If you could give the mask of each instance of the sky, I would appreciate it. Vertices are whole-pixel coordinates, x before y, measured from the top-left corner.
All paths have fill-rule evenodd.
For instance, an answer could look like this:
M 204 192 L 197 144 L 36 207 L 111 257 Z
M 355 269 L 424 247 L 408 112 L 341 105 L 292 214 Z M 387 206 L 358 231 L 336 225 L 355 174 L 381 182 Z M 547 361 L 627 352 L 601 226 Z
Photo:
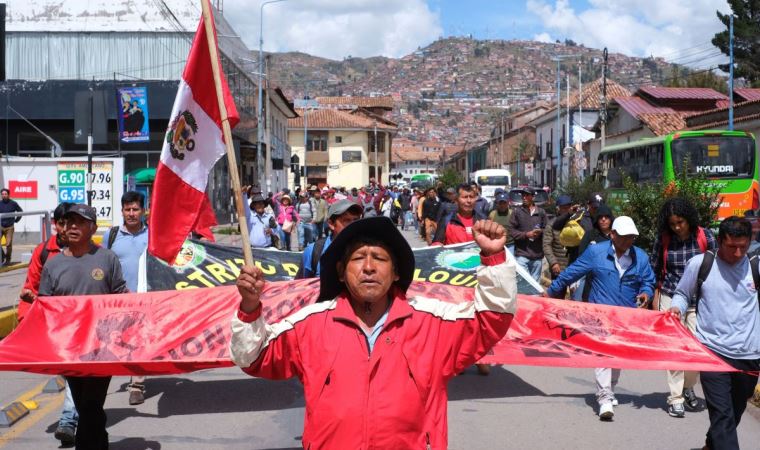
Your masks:
M 547 41 L 571 39 L 588 47 L 603 48 L 633 56 L 660 56 L 670 61 L 697 67 L 707 64 L 716 58 L 716 50 L 710 44 L 711 37 L 723 28 L 716 15 L 716 10 L 729 11 L 727 0 L 288 0 L 264 6 L 263 38 L 265 51 L 302 51 L 313 55 L 339 60 L 349 56 L 360 57 L 380 56 L 401 57 L 442 37 L 471 35 L 480 39 L 514 39 Z M 260 0 L 223 0 L 224 14 L 251 49 L 258 49 Z

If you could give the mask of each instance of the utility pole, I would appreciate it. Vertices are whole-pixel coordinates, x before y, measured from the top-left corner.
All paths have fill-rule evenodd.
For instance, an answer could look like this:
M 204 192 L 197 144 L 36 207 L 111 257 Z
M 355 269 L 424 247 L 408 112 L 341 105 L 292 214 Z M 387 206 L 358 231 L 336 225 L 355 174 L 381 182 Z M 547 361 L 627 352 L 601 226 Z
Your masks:
M 500 134 L 501 142 L 499 152 L 498 164 L 497 168 L 502 169 L 503 167 L 504 142 L 505 133 L 504 126 L 505 128 L 504 112 L 502 112 Z
M 302 183 L 305 187 L 308 186 L 307 174 L 308 166 L 308 159 L 307 155 L 308 147 L 308 95 L 305 94 L 304 97 L 305 104 L 304 105 L 304 148 L 303 171 L 303 179 Z
M 729 40 L 730 38 L 729 47 L 730 54 L 729 69 L 729 110 L 728 127 L 729 131 L 734 131 L 734 104 L 733 100 L 734 78 L 734 21 L 733 10 L 730 14 L 729 33 Z
M 374 173 L 376 182 L 378 185 L 382 183 L 381 182 L 378 170 L 378 153 L 377 130 L 377 122 L 375 119 L 374 124 L 374 152 L 375 156 L 374 167 Z
M 608 65 L 608 49 L 605 47 L 603 51 L 603 61 L 602 94 L 602 109 L 600 114 L 601 124 L 601 147 L 600 152 L 603 151 L 606 145 L 606 133 L 607 111 L 607 105 L 606 88 Z
M 576 53 L 575 55 L 556 55 L 551 59 L 557 62 L 556 86 L 557 96 L 556 137 L 555 148 L 555 152 L 557 159 L 557 163 L 558 171 L 556 181 L 557 179 L 561 182 L 562 158 L 562 150 L 560 147 L 561 125 L 561 81 L 560 74 L 561 66 L 560 64 L 563 59 L 579 57 Z

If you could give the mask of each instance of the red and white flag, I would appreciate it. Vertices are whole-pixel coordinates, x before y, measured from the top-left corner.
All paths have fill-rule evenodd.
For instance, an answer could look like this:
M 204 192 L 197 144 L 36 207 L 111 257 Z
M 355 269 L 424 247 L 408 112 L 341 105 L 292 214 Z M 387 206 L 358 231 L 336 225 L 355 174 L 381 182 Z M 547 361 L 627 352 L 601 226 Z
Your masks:
M 225 153 L 220 110 L 215 88 L 209 49 L 203 18 L 201 18 L 178 89 L 155 178 L 152 195 L 149 234 L 149 253 L 171 264 L 178 254 L 185 239 L 193 231 L 211 239 L 210 225 L 216 225 L 215 217 L 206 190 L 209 173 L 214 165 Z M 238 123 L 239 117 L 218 59 L 213 63 L 219 66 L 224 101 L 231 129 Z M 216 46 L 216 30 L 212 19 L 213 37 Z

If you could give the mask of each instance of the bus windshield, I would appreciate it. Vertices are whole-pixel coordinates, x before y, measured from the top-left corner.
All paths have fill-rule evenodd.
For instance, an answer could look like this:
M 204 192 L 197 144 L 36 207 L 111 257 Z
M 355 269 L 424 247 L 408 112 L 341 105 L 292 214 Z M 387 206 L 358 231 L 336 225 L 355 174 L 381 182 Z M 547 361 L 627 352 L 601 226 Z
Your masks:
M 679 173 L 683 169 L 684 161 L 688 160 L 688 174 L 703 173 L 712 178 L 745 178 L 752 177 L 755 165 L 755 154 L 754 141 L 751 137 L 717 136 L 703 136 L 674 139 L 671 144 L 673 165 L 675 173 Z
M 507 186 L 511 183 L 508 176 L 477 176 L 477 183 L 482 186 Z

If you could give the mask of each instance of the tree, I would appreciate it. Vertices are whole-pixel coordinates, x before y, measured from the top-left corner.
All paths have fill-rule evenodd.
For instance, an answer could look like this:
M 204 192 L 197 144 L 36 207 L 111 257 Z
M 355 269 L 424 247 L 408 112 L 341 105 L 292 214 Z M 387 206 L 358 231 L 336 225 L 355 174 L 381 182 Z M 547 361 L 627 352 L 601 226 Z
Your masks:
M 760 41 L 758 37 L 760 33 L 760 0 L 728 0 L 734 19 L 734 52 L 735 64 L 734 76 L 746 79 L 754 86 L 760 86 Z M 711 43 L 719 48 L 724 54 L 729 55 L 729 29 L 730 15 L 716 12 L 718 17 L 727 29 L 714 35 Z M 719 67 L 725 72 L 729 72 L 728 63 Z
M 439 176 L 438 181 L 442 182 L 446 188 L 452 187 L 456 188 L 460 184 L 464 182 L 464 178 L 461 173 L 452 167 L 446 167 L 439 171 Z

